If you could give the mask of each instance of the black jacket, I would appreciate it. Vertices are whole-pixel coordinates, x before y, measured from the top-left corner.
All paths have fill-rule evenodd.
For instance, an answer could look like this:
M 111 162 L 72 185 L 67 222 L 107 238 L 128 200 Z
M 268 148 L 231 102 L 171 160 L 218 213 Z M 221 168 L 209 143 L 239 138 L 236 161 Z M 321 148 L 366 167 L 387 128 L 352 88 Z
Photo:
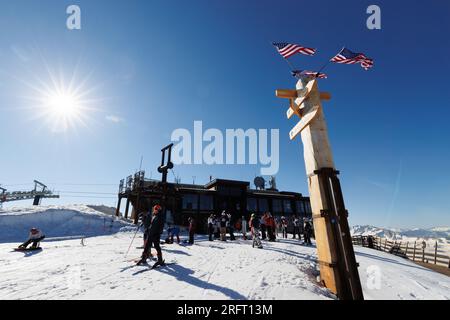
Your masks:
M 220 227 L 225 228 L 227 224 L 228 218 L 227 216 L 221 216 L 220 219 Z
M 150 236 L 154 236 L 158 235 L 158 236 L 162 234 L 163 232 L 165 220 L 162 212 L 159 212 L 158 214 L 150 216 L 152 217 L 151 224 L 148 230 L 149 237 Z
M 142 221 L 142 225 L 146 231 L 149 227 L 150 227 L 152 219 L 152 215 L 151 213 L 147 213 L 147 214 L 143 216 Z

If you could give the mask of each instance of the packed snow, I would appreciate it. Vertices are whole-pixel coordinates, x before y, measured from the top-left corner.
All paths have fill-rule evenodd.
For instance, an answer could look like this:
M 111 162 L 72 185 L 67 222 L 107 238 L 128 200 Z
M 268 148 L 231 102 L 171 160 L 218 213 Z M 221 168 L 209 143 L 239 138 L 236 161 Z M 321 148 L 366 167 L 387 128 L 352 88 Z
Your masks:
M 135 233 L 136 227 L 127 222 L 98 211 L 93 206 L 76 206 L 11 209 L 0 214 L 0 299 L 206 299 L 336 299 L 334 295 L 317 283 L 316 247 L 303 245 L 296 239 L 280 239 L 275 243 L 264 242 L 264 249 L 252 249 L 251 242 L 240 239 L 226 242 L 215 241 L 211 242 L 204 236 L 197 236 L 195 245 L 190 246 L 183 244 L 166 244 L 162 245 L 164 260 L 174 263 L 151 271 L 148 266 L 134 266 L 134 260 L 141 254 L 142 233 L 138 233 L 127 255 L 128 249 Z M 365 248 L 355 247 L 365 299 L 450 299 L 450 278 L 396 256 Z M 30 226 L 40 227 L 50 239 L 42 242 L 43 251 L 22 253 L 11 251 L 26 238 Z

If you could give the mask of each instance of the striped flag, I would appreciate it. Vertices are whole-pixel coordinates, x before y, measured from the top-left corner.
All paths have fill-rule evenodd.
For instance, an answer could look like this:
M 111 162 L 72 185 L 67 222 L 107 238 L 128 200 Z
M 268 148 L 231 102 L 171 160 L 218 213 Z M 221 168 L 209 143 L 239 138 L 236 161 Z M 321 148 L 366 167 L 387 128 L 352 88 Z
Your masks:
M 344 64 L 356 64 L 360 63 L 361 67 L 367 70 L 372 67 L 373 67 L 373 59 L 368 58 L 367 56 L 362 53 L 355 53 L 346 48 L 343 48 L 337 55 L 330 60 L 332 62 Z
M 327 75 L 323 73 L 321 73 L 305 70 L 295 70 L 291 72 L 292 76 L 293 76 L 298 79 L 308 76 L 312 76 L 321 79 L 326 79 L 327 77 Z
M 305 55 L 309 55 L 311 56 L 315 54 L 316 50 L 316 49 L 301 46 L 296 44 L 292 44 L 283 42 L 274 42 L 273 44 L 282 57 L 286 59 L 295 54 L 300 53 Z

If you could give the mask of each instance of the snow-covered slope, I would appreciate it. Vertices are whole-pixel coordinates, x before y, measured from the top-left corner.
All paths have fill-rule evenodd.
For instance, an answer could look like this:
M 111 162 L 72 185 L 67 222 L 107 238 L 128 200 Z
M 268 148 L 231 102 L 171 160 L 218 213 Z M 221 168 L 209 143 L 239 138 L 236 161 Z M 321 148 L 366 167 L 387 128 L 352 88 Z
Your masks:
M 140 255 L 141 251 L 135 247 L 142 245 L 142 234 L 138 233 L 129 253 L 125 256 L 134 232 L 126 223 L 117 221 L 117 227 L 109 234 L 103 233 L 102 214 L 86 206 L 77 207 L 45 208 L 41 212 L 47 227 L 51 229 L 48 216 L 62 214 L 79 217 L 62 224 L 64 232 L 51 231 L 58 235 L 84 233 L 85 221 L 90 221 L 99 234 L 83 241 L 72 239 L 46 242 L 42 243 L 43 251 L 27 254 L 11 251 L 19 243 L 0 243 L 0 299 L 335 299 L 333 295 L 315 281 L 317 265 L 315 247 L 301 245 L 298 240 L 288 239 L 272 243 L 264 242 L 264 249 L 253 249 L 250 241 L 239 240 L 231 242 L 209 241 L 203 237 L 198 237 L 196 244 L 192 246 L 174 244 L 162 246 L 165 260 L 176 263 L 157 270 L 150 270 L 145 266 L 136 267 L 132 261 Z M 366 299 L 450 299 L 450 278 L 419 266 L 409 261 L 395 256 L 369 249 L 356 247 L 357 260 L 360 264 L 359 271 Z M 39 209 L 28 210 L 0 214 L 0 233 L 11 229 L 10 223 L 1 223 L 5 219 L 10 222 L 13 216 L 21 216 L 18 221 L 30 219 L 39 224 L 34 215 L 39 214 Z
M 123 228 L 132 226 L 128 223 L 114 218 L 115 217 L 96 210 L 89 206 L 82 205 L 64 206 L 65 207 L 55 206 L 21 208 L 15 208 L 11 209 L 6 212 L 0 212 L 0 242 L 16 242 L 23 241 L 31 227 L 36 227 L 42 230 L 45 234 L 48 241 L 52 238 L 71 237 L 89 237 L 109 234 L 117 232 Z

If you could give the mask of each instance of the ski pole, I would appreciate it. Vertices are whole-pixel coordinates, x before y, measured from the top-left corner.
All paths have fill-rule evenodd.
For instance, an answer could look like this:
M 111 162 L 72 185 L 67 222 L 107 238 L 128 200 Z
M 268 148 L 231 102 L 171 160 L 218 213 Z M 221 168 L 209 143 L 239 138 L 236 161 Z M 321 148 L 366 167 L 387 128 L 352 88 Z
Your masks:
M 138 226 L 134 235 L 127 251 L 125 255 L 125 259 L 127 257 L 127 253 L 128 254 L 133 242 L 134 242 L 134 240 L 138 231 L 139 231 L 140 226 L 138 224 Z

